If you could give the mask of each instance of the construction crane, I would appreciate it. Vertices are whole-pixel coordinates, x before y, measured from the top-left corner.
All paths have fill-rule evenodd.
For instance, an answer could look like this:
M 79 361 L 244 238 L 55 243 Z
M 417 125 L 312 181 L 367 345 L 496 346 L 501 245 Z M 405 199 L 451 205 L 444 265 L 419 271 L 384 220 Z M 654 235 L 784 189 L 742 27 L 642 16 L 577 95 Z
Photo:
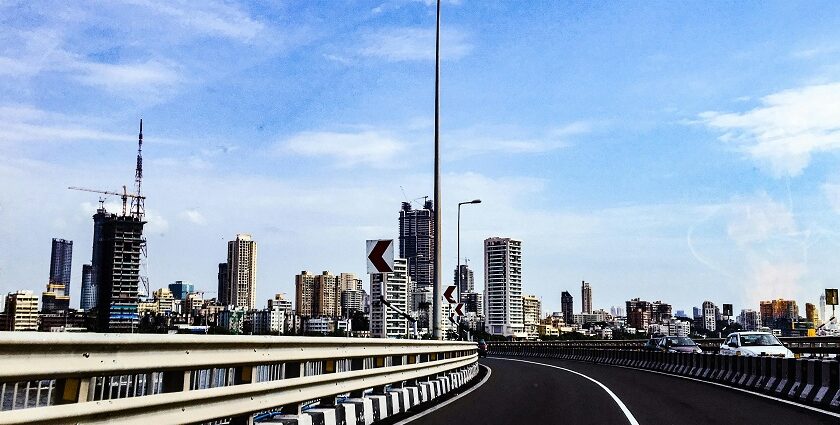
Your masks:
M 67 188 L 71 190 L 76 190 L 102 194 L 109 195 L 120 196 L 122 201 L 122 215 L 125 216 L 128 214 L 127 206 L 128 208 L 128 198 L 132 198 L 132 204 L 135 204 L 135 199 L 139 199 L 141 200 L 145 199 L 145 196 L 128 193 L 126 186 L 123 186 L 123 193 L 120 193 L 111 191 L 99 190 L 77 187 L 72 186 Z M 132 211 L 132 215 L 134 215 L 135 211 Z

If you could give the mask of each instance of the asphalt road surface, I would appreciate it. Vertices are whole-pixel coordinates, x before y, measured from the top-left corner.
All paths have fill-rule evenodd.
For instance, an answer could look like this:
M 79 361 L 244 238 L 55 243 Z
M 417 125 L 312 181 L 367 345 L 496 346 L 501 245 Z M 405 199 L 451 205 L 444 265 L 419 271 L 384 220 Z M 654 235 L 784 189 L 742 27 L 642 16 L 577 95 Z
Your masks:
M 840 424 L 840 417 L 828 415 L 774 400 L 706 383 L 637 370 L 580 362 L 553 359 L 531 358 L 520 359 L 541 364 L 524 363 L 515 359 L 490 358 L 481 360 L 481 364 L 491 367 L 491 375 L 485 384 L 461 398 L 411 422 L 413 424 L 463 424 L 474 425 L 507 424 L 715 424 L 737 425 L 758 424 Z

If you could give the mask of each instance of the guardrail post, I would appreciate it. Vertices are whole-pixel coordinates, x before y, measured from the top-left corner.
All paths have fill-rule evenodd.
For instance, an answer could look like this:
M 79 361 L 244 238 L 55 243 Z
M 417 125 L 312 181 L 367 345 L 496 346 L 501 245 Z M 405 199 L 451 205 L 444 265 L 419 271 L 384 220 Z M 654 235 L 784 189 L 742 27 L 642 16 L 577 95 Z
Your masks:
M 55 385 L 55 390 L 57 393 L 57 404 L 64 404 L 79 403 L 88 401 L 89 387 L 91 378 L 69 378 L 57 379 Z
M 188 391 L 190 387 L 191 370 L 187 370 L 185 371 L 167 371 L 162 373 L 162 392 L 165 393 Z

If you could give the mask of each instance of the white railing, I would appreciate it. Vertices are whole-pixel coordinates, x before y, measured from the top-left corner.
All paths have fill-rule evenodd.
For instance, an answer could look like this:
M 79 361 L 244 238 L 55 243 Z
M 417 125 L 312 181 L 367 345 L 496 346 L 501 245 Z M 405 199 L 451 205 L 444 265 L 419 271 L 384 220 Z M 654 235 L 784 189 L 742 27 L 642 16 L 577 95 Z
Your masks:
M 110 422 L 155 424 L 204 422 L 262 412 L 284 406 L 292 410 L 299 409 L 301 403 L 427 378 L 473 365 L 477 359 L 475 343 L 432 341 L 339 338 L 249 336 L 32 333 L 0 332 L 0 423 L 75 422 Z

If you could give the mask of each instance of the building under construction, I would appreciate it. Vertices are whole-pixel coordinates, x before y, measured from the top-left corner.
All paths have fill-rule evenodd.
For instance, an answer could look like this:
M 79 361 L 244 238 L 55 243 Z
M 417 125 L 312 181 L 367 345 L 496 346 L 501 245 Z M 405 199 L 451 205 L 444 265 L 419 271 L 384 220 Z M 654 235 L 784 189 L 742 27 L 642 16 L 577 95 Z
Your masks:
M 138 308 L 141 278 L 141 256 L 145 254 L 145 241 L 143 237 L 144 215 L 144 198 L 141 194 L 142 166 L 142 147 L 143 137 L 141 120 L 138 144 L 137 165 L 135 176 L 135 193 L 128 193 L 124 186 L 123 193 L 77 188 L 73 189 L 118 196 L 122 198 L 122 214 L 109 213 L 101 203 L 94 217 L 94 231 L 91 268 L 90 291 L 95 294 L 94 305 L 91 312 L 95 318 L 95 328 L 97 332 L 133 332 L 139 321 Z M 127 204 L 131 198 L 130 210 Z

